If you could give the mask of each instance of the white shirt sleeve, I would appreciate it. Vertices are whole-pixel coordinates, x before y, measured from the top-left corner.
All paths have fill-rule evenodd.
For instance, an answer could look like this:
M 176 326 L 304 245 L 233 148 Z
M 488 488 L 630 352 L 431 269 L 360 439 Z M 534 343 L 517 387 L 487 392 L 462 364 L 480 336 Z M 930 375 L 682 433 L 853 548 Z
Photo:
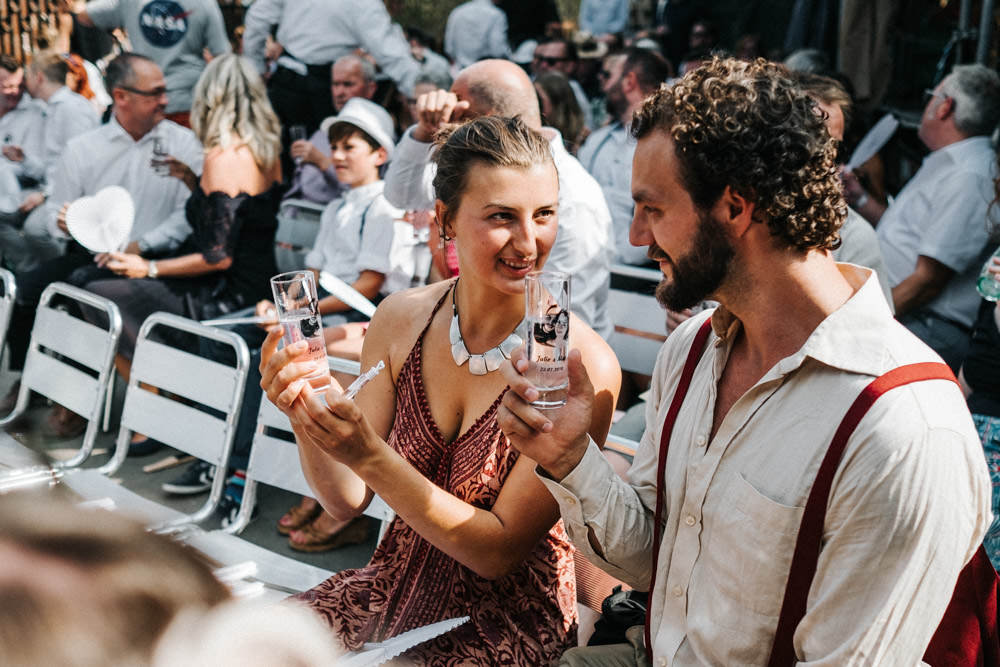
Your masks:
M 498 16 L 489 33 L 489 41 L 488 52 L 491 57 L 498 58 L 507 58 L 510 54 L 510 46 L 508 40 L 508 21 L 506 15 L 501 12 Z
M 372 271 L 385 275 L 389 274 L 391 267 L 391 257 L 395 232 L 394 220 L 396 212 L 383 197 L 378 197 L 364 216 L 364 225 L 361 235 L 361 241 L 358 256 L 356 262 L 356 267 L 359 274 L 364 271 Z
M 85 5 L 85 10 L 87 14 L 96 27 L 106 30 L 110 30 L 122 26 L 123 20 L 121 13 L 120 0 L 93 0 Z
M 217 2 L 207 3 L 207 9 L 211 13 L 206 25 L 203 42 L 213 56 L 231 52 L 231 45 L 226 33 L 224 18 Z
M 285 0 L 255 0 L 248 9 L 244 18 L 243 54 L 254 63 L 260 72 L 265 72 L 266 68 L 265 48 L 266 44 L 266 39 L 272 28 L 280 23 L 284 7 Z
M 918 249 L 919 254 L 935 259 L 958 273 L 965 271 L 972 262 L 978 261 L 984 247 L 988 243 L 989 235 L 986 212 L 990 202 L 982 196 L 982 192 L 992 192 L 989 175 L 953 170 L 944 177 L 936 191 L 941 195 L 932 201 L 928 217 L 932 222 L 926 225 Z
M 432 210 L 435 202 L 433 179 L 436 172 L 435 166 L 429 161 L 433 151 L 433 144 L 418 141 L 412 138 L 413 128 L 409 128 L 403 135 L 396 147 L 384 178 L 385 184 L 384 195 L 389 202 L 400 209 L 409 210 Z
M 410 94 L 420 69 L 419 64 L 413 59 L 407 42 L 402 32 L 395 27 L 382 0 L 359 0 L 357 10 L 352 14 L 356 24 L 356 32 L 361 46 L 371 54 L 383 72 L 395 81 L 405 94 Z

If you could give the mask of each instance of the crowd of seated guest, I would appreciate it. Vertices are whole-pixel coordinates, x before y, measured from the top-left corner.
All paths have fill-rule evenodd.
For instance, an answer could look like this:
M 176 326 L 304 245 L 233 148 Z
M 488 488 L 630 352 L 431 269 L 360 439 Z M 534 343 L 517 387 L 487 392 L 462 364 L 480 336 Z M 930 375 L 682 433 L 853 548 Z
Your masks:
M 685 3 L 658 3 L 649 25 L 638 25 L 623 3 L 581 2 L 579 31 L 563 31 L 542 8 L 525 18 L 490 0 L 464 1 L 439 26 L 443 44 L 413 25 L 404 31 L 381 0 L 256 0 L 248 6 L 233 54 L 217 2 L 176 0 L 186 15 L 159 31 L 149 30 L 141 2 L 93 0 L 69 4 L 78 29 L 117 30 L 115 40 L 93 55 L 40 50 L 22 62 L 0 56 L 0 256 L 18 284 L 8 337 L 11 369 L 22 368 L 40 295 L 51 282 L 66 281 L 117 303 L 124 324 L 115 367 L 126 380 L 138 330 L 151 313 L 164 310 L 198 320 L 256 314 L 259 325 L 233 326 L 255 354 L 228 471 L 197 460 L 162 488 L 173 495 L 207 492 L 216 474 L 228 479 L 219 513 L 225 526 L 237 516 L 260 400 L 264 395 L 289 416 L 314 497 L 302 497 L 276 524 L 294 551 L 325 551 L 366 541 L 370 522 L 360 513 L 377 493 L 398 515 L 369 563 L 301 595 L 349 649 L 458 614 L 473 618 L 465 627 L 410 652 L 411 660 L 489 663 L 501 654 L 517 664 L 552 664 L 576 641 L 572 547 L 545 471 L 519 452 L 497 415 L 510 375 L 471 373 L 452 352 L 458 343 L 473 357 L 503 346 L 524 320 L 524 274 L 543 267 L 572 275 L 569 330 L 597 398 L 583 431 L 600 447 L 622 411 L 631 409 L 619 432 L 644 443 L 659 408 L 638 398 L 655 373 L 621 375 L 612 348 L 616 335 L 608 304 L 613 283 L 616 263 L 666 274 L 657 290 L 668 335 L 717 305 L 712 292 L 690 305 L 661 295 L 693 270 L 702 285 L 727 262 L 721 253 L 675 257 L 636 230 L 636 221 L 678 214 L 680 203 L 657 209 L 634 180 L 644 167 L 634 124 L 653 98 L 709 69 L 738 70 L 719 48 L 721 21 Z M 824 205 L 841 217 L 833 236 L 806 252 L 874 270 L 889 311 L 966 381 L 970 405 L 992 475 L 994 515 L 1000 516 L 1000 406 L 994 381 L 1000 311 L 975 291 L 981 270 L 1000 276 L 1000 260 L 989 261 L 1000 225 L 1000 181 L 995 139 L 1000 113 L 1000 77 L 984 65 L 957 65 L 929 89 L 916 132 L 929 154 L 890 202 L 879 155 L 857 169 L 845 169 L 847 151 L 868 126 L 874 88 L 855 101 L 853 82 L 821 51 L 799 51 L 760 76 L 774 77 L 824 122 L 810 129 L 835 189 Z M 295 345 L 279 346 L 269 278 L 278 273 L 274 238 L 282 217 L 310 204 L 323 210 L 300 268 L 335 276 L 378 307 L 372 319 L 323 289 L 318 304 L 330 353 L 388 367 L 353 403 L 338 398 L 339 381 L 323 401 L 299 380 Z M 136 211 L 125 245 L 96 252 L 69 232 L 69 205 L 110 185 L 128 190 Z M 53 405 L 43 428 L 49 437 L 77 437 L 87 421 L 64 406 Z M 163 446 L 136 432 L 128 454 L 143 457 Z M 698 189 L 687 167 L 683 184 L 698 212 L 710 210 Z M 1000 563 L 999 518 L 985 538 L 992 562 Z M 606 455 L 626 480 L 646 473 Z M 678 118 L 711 97 L 697 93 Z M 775 110 L 774 133 L 786 131 L 780 108 Z M 721 150 L 707 158 L 722 163 L 733 157 Z M 1 403 L 11 409 L 17 385 Z M 80 44 L 67 32 L 56 43 Z

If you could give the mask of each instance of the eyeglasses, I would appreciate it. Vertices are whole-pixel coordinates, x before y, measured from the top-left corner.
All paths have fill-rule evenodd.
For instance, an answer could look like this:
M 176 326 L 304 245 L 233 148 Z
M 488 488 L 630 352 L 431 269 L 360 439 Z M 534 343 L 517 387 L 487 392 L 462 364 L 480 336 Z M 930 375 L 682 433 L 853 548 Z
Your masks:
M 166 95 L 167 91 L 166 87 L 160 87 L 150 90 L 143 90 L 123 85 L 119 87 L 129 92 L 142 96 L 152 98 L 158 98 Z

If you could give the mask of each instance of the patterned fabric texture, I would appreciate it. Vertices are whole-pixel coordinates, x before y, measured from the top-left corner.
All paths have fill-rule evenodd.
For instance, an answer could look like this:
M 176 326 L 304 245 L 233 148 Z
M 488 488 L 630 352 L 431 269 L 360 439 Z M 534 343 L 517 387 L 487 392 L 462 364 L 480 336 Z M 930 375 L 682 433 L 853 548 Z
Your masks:
M 982 441 L 988 468 L 992 483 L 992 501 L 993 521 L 984 539 L 984 545 L 988 555 L 994 567 L 1000 569 L 1000 417 L 995 417 L 973 414 L 973 420 Z

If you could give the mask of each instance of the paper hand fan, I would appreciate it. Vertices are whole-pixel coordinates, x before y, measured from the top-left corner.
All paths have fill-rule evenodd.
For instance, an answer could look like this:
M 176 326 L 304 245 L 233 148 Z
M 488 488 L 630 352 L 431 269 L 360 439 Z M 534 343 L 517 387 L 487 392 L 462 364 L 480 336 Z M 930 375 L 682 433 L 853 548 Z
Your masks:
M 461 625 L 470 619 L 467 615 L 434 623 L 411 630 L 379 643 L 366 643 L 361 651 L 349 653 L 341 658 L 337 663 L 340 667 L 377 667 L 400 655 L 411 648 L 445 633 Z
M 357 310 L 370 318 L 374 314 L 376 306 L 363 295 L 345 282 L 333 275 L 322 270 L 319 275 L 319 284 L 332 295 L 351 307 Z
M 899 126 L 899 121 L 890 113 L 886 113 L 863 138 L 854 151 L 846 165 L 846 170 L 852 170 L 859 167 L 873 157 L 889 140 Z
M 69 233 L 76 241 L 89 250 L 96 253 L 119 251 L 126 245 L 130 237 L 135 215 L 134 203 L 129 192 L 120 186 L 109 186 L 101 190 L 93 196 L 82 197 L 71 203 L 66 212 L 66 222 Z

